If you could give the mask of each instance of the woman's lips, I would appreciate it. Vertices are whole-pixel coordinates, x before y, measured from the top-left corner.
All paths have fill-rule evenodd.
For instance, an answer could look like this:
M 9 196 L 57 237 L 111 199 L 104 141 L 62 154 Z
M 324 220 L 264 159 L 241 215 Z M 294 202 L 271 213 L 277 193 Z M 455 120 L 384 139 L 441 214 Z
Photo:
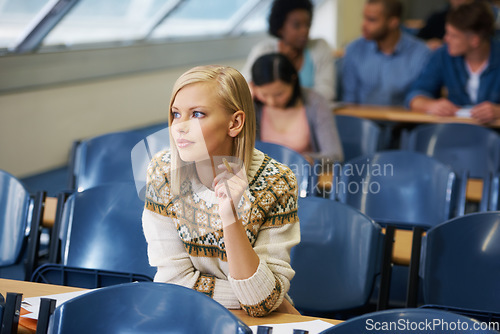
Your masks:
M 180 139 L 176 141 L 177 147 L 180 148 L 185 148 L 192 144 L 193 144 L 193 142 L 185 139 Z

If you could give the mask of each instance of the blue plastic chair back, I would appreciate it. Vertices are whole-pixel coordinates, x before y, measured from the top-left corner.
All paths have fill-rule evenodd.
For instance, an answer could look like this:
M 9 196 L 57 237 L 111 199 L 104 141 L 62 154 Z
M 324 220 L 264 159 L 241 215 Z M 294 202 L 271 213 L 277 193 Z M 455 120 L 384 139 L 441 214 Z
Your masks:
M 481 323 L 471 318 L 461 315 L 445 311 L 429 309 L 425 309 L 406 308 L 404 309 L 394 309 L 369 313 L 353 318 L 332 327 L 320 333 L 323 334 L 381 333 L 388 334 L 415 333 L 424 334 L 453 333 L 498 334 L 498 332 L 493 330 L 481 330 Z M 474 330 L 477 326 L 478 330 Z
M 494 174 L 490 180 L 489 190 L 488 197 L 488 203 L 487 210 L 494 211 L 499 211 L 500 209 L 500 173 L 496 173 L 498 174 Z
M 499 286 L 500 274 L 500 212 L 482 212 L 470 214 L 450 220 L 431 229 L 427 232 L 425 252 L 423 259 L 423 286 L 425 303 L 500 313 L 500 290 Z
M 124 182 L 132 182 L 134 178 L 131 159 L 131 152 L 135 145 L 144 138 L 144 133 L 139 131 L 126 131 L 106 134 L 83 141 L 77 146 L 74 159 L 75 189 L 81 191 L 95 186 L 109 183 Z
M 298 309 L 304 312 L 324 312 L 346 310 L 351 308 L 360 307 L 367 303 L 373 288 L 375 277 L 379 273 L 382 254 L 383 235 L 379 226 L 366 216 L 348 205 L 318 197 L 305 197 L 298 200 L 298 212 L 301 228 L 301 242 L 291 250 L 291 266 L 297 272 L 291 282 L 290 295 Z
M 268 142 L 256 141 L 255 146 L 256 148 L 279 162 L 288 166 L 295 174 L 299 188 L 299 196 L 304 197 L 308 194 L 309 180 L 311 174 L 312 168 L 311 164 L 299 153 L 284 146 Z
M 149 163 L 156 154 L 165 150 L 170 149 L 170 140 L 168 127 L 166 127 L 148 136 L 136 144 L 131 151 L 131 155 L 134 180 L 139 197 L 143 200 L 145 199 L 145 193 L 147 177 L 147 170 Z
M 418 226 L 429 228 L 452 218 L 455 205 L 459 199 L 464 202 L 465 194 L 458 194 L 458 182 L 455 174 L 451 168 L 432 158 L 416 152 L 394 150 L 396 151 L 383 151 L 370 156 L 359 157 L 348 162 L 343 166 L 340 177 L 334 183 L 340 201 L 348 204 L 358 209 L 379 223 L 393 225 L 403 228 Z
M 336 115 L 336 121 L 338 130 L 344 153 L 344 160 L 348 161 L 359 156 L 374 154 L 378 149 L 380 132 L 380 128 L 377 124 L 370 120 L 357 117 L 341 115 Z
M 423 153 L 451 166 L 458 174 L 466 170 L 471 178 L 486 178 L 492 173 L 499 171 L 500 165 L 500 136 L 493 130 L 480 126 L 471 124 L 451 123 L 445 123 L 441 124 L 423 125 L 417 127 L 410 132 L 408 140 L 408 149 Z
M 144 204 L 138 197 L 133 182 L 102 185 L 73 194 L 69 197 L 65 205 L 61 226 L 61 253 L 62 264 L 71 267 L 143 274 L 152 278 L 157 270 L 149 265 L 147 251 L 147 244 L 142 229 L 142 215 Z
M 227 309 L 209 297 L 200 292 L 177 285 L 162 283 L 132 283 L 117 285 L 96 290 L 70 300 L 57 307 L 50 320 L 48 334 L 113 333 L 206 333 L 223 334 L 227 333 L 236 334 L 253 333 L 250 329 Z
M 7 172 L 0 170 L 0 267 L 5 267 L 17 263 L 20 259 L 26 239 L 29 234 L 30 222 L 30 207 L 31 201 L 29 193 L 19 180 Z

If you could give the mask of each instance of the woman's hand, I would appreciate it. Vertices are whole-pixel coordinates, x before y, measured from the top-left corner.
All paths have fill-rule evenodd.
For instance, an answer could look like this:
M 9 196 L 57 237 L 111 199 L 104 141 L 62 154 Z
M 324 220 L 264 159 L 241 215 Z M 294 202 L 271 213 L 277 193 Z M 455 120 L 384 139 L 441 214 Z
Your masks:
M 471 117 L 477 120 L 482 123 L 490 122 L 500 117 L 500 106 L 494 104 L 490 102 L 483 102 L 473 107 L 471 111 Z
M 455 115 L 459 108 L 450 101 L 444 98 L 440 98 L 429 103 L 428 106 L 427 113 L 439 116 L 446 116 L 450 117 Z
M 214 178 L 213 185 L 216 196 L 219 200 L 219 214 L 222 220 L 223 228 L 239 220 L 237 209 L 244 192 L 248 188 L 248 184 L 246 175 L 244 168 L 234 163 L 228 163 L 228 167 L 224 164 L 219 165 L 218 169 L 225 170 Z

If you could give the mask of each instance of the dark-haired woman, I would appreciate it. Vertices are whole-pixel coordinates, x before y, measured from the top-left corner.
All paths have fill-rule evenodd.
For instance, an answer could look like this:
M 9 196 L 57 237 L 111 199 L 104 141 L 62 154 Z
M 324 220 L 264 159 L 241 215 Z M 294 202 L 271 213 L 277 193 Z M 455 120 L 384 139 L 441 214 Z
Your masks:
M 309 34 L 313 13 L 313 6 L 309 0 L 274 0 L 269 17 L 269 34 L 274 37 L 265 40 L 254 46 L 249 55 L 245 65 L 241 72 L 249 82 L 252 65 L 258 57 L 264 54 L 276 52 L 286 55 L 290 60 L 299 74 L 301 85 L 314 90 L 325 98 L 331 105 L 335 97 L 335 77 L 332 51 L 326 41 L 322 39 L 309 39 Z
M 343 161 L 343 153 L 333 113 L 326 100 L 320 95 L 312 90 L 301 87 L 299 78 L 296 69 L 285 55 L 277 53 L 270 53 L 257 58 L 251 69 L 252 79 L 250 83 L 254 96 L 254 100 L 256 105 L 257 135 L 258 140 L 279 144 L 290 148 L 302 154 L 310 160 L 322 158 L 328 161 Z

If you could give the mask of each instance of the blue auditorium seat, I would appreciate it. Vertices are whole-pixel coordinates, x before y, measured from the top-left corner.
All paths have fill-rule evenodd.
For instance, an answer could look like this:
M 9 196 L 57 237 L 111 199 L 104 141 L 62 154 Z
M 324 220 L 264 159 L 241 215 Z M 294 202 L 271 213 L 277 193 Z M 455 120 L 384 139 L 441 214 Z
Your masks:
M 291 287 L 289 293 L 299 311 L 304 314 L 318 314 L 364 307 L 367 303 L 372 292 L 376 276 L 379 274 L 382 255 L 383 237 L 380 227 L 369 218 L 357 210 L 345 204 L 319 197 L 307 197 L 298 199 L 298 212 L 301 228 L 301 242 L 291 250 L 291 266 L 297 272 L 291 282 Z
M 36 193 L 36 196 L 32 196 L 20 181 L 12 175 L 0 169 L 0 278 L 5 278 L 23 280 L 30 279 L 32 271 L 38 260 L 40 229 L 43 203 L 45 196 L 43 192 Z
M 418 248 L 423 231 L 441 223 L 461 213 L 465 204 L 465 185 L 459 181 L 451 168 L 436 160 L 421 153 L 399 150 L 379 152 L 375 154 L 356 158 L 345 163 L 335 179 L 334 185 L 339 200 L 359 210 L 380 224 L 387 227 L 386 232 L 386 247 L 384 251 L 384 259 L 378 305 L 379 309 L 386 309 L 391 303 L 395 306 L 400 306 L 405 303 L 414 307 L 417 303 L 418 296 L 410 296 L 402 297 L 405 293 L 399 289 L 395 292 L 399 295 L 388 300 L 392 270 L 391 262 L 392 256 L 392 238 L 395 228 L 410 229 L 414 230 L 413 244 Z M 398 267 L 394 273 L 398 275 L 394 282 L 406 282 L 409 277 L 405 268 Z M 419 253 L 413 253 L 412 257 L 418 262 Z M 404 289 L 407 284 L 397 284 Z M 413 285 L 407 292 L 414 291 Z M 419 282 L 412 281 L 408 284 L 416 284 Z
M 459 206 L 463 205 L 464 198 L 463 187 L 458 181 L 455 173 L 451 168 L 432 158 L 420 153 L 407 151 L 394 150 L 379 152 L 375 154 L 356 158 L 345 163 L 335 184 L 338 198 L 341 202 L 351 205 L 375 220 L 376 222 L 410 229 L 415 226 L 429 228 L 454 217 Z
M 379 126 L 374 122 L 370 120 L 357 117 L 342 115 L 336 115 L 336 122 L 344 154 L 344 160 L 348 161 L 356 157 L 364 155 L 373 154 L 379 149 L 379 139 L 381 131 Z
M 35 272 L 32 279 L 34 281 L 54 284 L 76 286 L 84 288 L 93 288 L 136 280 L 151 281 L 157 269 L 149 266 L 147 254 L 147 244 L 142 229 L 142 215 L 144 204 L 139 198 L 133 182 L 101 185 L 70 195 L 66 201 L 60 223 L 56 222 L 59 228 L 60 248 L 60 263 L 51 263 L 40 266 Z
M 116 285 L 95 290 L 70 300 L 56 308 L 50 320 L 48 334 L 113 333 L 176 333 L 251 334 L 252 330 L 227 309 L 216 301 L 200 292 L 177 285 L 164 283 L 142 282 Z
M 487 212 L 473 213 L 447 221 L 427 231 L 424 244 L 424 253 L 421 264 L 423 268 L 422 275 L 424 302 L 428 304 L 472 310 L 485 313 L 490 312 L 500 314 L 500 290 L 499 286 L 500 268 L 500 212 Z
M 160 130 L 157 127 L 146 130 L 135 130 L 109 133 L 78 142 L 74 143 L 70 169 L 72 170 L 73 180 L 69 188 L 81 191 L 101 184 L 120 182 L 130 182 L 134 181 L 134 174 L 132 156 L 133 149 L 140 143 L 145 143 L 144 139 L 149 138 L 153 150 L 157 149 L 158 145 L 153 138 L 153 134 L 158 133 L 162 134 L 164 130 Z M 142 155 L 134 155 L 135 164 L 142 163 L 142 159 L 149 162 L 150 158 L 147 154 L 148 151 L 135 152 Z M 161 138 L 168 138 L 168 136 L 161 136 Z
M 442 124 L 430 124 L 418 126 L 409 132 L 407 143 L 403 145 L 410 150 L 420 152 L 432 157 L 450 166 L 454 169 L 458 176 L 466 180 L 471 179 L 480 179 L 483 183 L 483 190 L 479 208 L 473 211 L 486 211 L 488 199 L 489 187 L 493 174 L 500 172 L 500 136 L 493 130 L 478 125 L 461 123 L 444 123 Z

